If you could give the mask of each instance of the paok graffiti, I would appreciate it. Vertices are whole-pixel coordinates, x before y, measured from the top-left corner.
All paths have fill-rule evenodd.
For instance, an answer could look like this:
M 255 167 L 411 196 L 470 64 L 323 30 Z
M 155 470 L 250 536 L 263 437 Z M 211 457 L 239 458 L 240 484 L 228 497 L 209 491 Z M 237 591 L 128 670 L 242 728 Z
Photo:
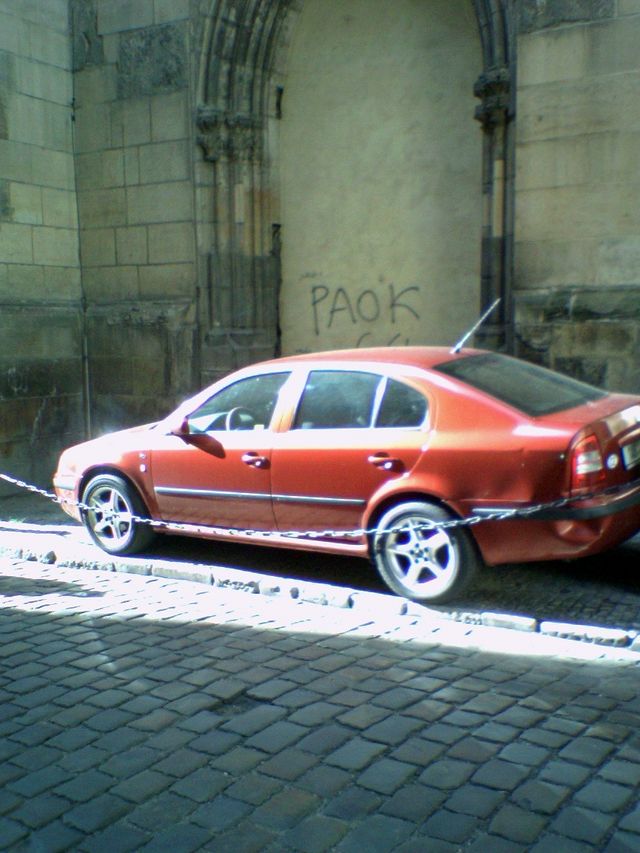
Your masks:
M 360 346 L 366 343 L 372 343 L 374 328 L 377 324 L 391 329 L 392 334 L 386 345 L 410 343 L 405 330 L 405 324 L 408 319 L 420 320 L 419 301 L 420 287 L 414 284 L 399 288 L 393 283 L 389 283 L 383 291 L 366 288 L 351 292 L 343 286 L 332 286 L 325 284 L 314 284 L 309 291 L 315 336 L 320 336 L 323 332 L 343 326 L 345 332 L 352 329 L 359 332 L 355 345 Z

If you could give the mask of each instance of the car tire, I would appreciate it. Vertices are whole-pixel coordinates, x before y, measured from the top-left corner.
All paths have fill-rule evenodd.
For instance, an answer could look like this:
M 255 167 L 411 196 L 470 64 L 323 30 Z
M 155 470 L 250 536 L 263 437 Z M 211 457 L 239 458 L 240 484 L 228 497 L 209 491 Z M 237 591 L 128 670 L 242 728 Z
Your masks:
M 149 514 L 137 492 L 121 477 L 110 474 L 103 474 L 95 477 L 89 482 L 83 493 L 82 502 L 86 509 L 82 510 L 83 521 L 93 541 L 106 552 L 113 555 L 127 555 L 137 553 L 148 547 L 155 538 L 155 533 L 151 527 L 133 520 L 132 516 L 145 517 Z
M 398 595 L 420 603 L 442 603 L 459 595 L 470 582 L 480 566 L 480 558 L 468 531 L 462 526 L 445 528 L 434 526 L 441 522 L 450 522 L 454 517 L 441 506 L 425 501 L 406 501 L 388 509 L 378 521 L 372 541 L 372 554 L 377 570 L 387 586 Z

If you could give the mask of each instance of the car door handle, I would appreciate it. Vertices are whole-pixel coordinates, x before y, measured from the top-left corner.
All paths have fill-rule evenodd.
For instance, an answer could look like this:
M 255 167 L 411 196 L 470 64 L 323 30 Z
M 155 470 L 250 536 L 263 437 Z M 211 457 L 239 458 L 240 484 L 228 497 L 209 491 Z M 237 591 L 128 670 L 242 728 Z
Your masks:
M 248 452 L 243 454 L 241 458 L 243 463 L 250 466 L 258 468 L 267 468 L 269 465 L 269 461 L 267 457 L 258 454 L 254 452 Z
M 374 466 L 387 471 L 399 470 L 403 468 L 401 460 L 389 456 L 387 453 L 382 452 L 373 454 L 368 457 L 368 462 Z

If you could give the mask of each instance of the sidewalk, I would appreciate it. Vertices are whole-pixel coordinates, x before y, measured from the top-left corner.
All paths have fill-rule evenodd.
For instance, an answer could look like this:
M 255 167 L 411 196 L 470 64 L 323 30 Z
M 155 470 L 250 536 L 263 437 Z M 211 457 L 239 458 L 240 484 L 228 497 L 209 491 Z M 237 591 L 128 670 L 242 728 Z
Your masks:
M 640 851 L 640 812 L 636 792 L 640 773 L 640 678 L 634 654 L 546 637 L 512 631 L 380 614 L 376 608 L 345 609 L 167 579 L 0 559 L 0 628 L 3 654 L 0 669 L 0 834 L 4 849 L 15 851 L 205 851 L 244 853 L 251 851 L 453 853 Z

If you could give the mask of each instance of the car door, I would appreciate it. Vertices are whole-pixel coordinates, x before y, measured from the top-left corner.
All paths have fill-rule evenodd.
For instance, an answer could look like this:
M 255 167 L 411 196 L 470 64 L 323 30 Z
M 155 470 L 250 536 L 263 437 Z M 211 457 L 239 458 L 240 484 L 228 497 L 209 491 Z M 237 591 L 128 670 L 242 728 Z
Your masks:
M 391 480 L 403 477 L 414 465 L 426 440 L 428 417 L 427 397 L 410 385 L 387 376 L 364 370 L 322 370 L 310 370 L 289 429 L 274 436 L 271 479 L 276 521 L 281 532 L 332 531 L 348 531 L 361 527 L 364 510 L 372 497 Z
M 186 417 L 182 435 L 163 435 L 151 452 L 150 467 L 154 491 L 160 514 L 163 520 L 244 529 L 271 530 L 275 524 L 272 505 L 270 480 L 273 433 L 271 427 L 280 391 L 289 376 L 288 372 L 273 372 L 239 379 L 220 390 Z

